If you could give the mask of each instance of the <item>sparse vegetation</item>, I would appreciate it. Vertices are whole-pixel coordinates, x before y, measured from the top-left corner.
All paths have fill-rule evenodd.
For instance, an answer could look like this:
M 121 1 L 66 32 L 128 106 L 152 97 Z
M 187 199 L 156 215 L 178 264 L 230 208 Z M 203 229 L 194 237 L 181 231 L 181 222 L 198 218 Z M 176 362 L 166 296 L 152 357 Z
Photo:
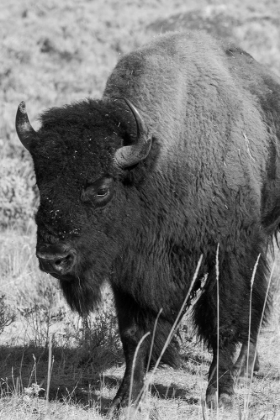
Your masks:
M 87 97 L 100 97 L 107 78 L 119 57 L 165 29 L 180 29 L 195 25 L 237 42 L 260 61 L 270 66 L 273 71 L 280 74 L 280 9 L 277 1 L 267 0 L 260 2 L 232 0 L 229 5 L 209 0 L 177 0 L 173 2 L 166 0 L 105 1 L 73 0 L 39 2 L 34 0 L 2 0 L 0 5 L 1 37 L 0 78 L 0 291 L 0 376 L 2 397 L 0 401 L 0 417 L 13 420 L 25 418 L 86 419 L 101 419 L 106 411 L 122 376 L 122 360 L 112 299 L 109 291 L 105 287 L 103 304 L 100 311 L 86 319 L 81 319 L 69 310 L 55 280 L 39 271 L 35 255 L 35 229 L 33 218 L 38 200 L 30 158 L 17 139 L 14 126 L 16 109 L 21 100 L 26 100 L 29 115 L 35 128 L 40 126 L 36 119 L 41 111 L 52 106 L 58 106 Z M 250 388 L 243 384 L 238 386 L 234 410 L 230 412 L 212 412 L 206 409 L 202 397 L 205 393 L 207 367 L 210 357 L 203 345 L 196 342 L 188 320 L 181 332 L 183 339 L 182 353 L 184 362 L 180 371 L 165 369 L 156 374 L 150 393 L 137 418 L 146 419 L 149 412 L 157 419 L 280 419 L 280 358 L 278 351 L 280 342 L 279 287 L 274 280 L 274 304 L 271 323 L 261 334 L 259 346 L 261 369 Z M 51 338 L 53 348 L 50 405 L 46 406 L 43 396 L 47 385 L 48 344 Z M 279 278 L 279 263 L 274 278 Z M 245 405 L 246 398 L 251 400 Z

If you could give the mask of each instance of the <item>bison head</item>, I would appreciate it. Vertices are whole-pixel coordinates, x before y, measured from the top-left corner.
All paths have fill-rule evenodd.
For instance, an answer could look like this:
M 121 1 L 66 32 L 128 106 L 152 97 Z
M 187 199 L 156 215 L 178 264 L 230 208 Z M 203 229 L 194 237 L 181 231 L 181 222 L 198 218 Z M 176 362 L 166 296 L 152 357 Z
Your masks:
M 116 261 L 123 254 L 124 246 L 139 215 L 137 209 L 137 200 L 133 185 L 129 185 L 128 174 L 137 164 L 148 156 L 151 146 L 151 140 L 144 122 L 137 109 L 127 99 L 108 101 L 94 101 L 90 100 L 60 108 L 54 108 L 41 115 L 41 127 L 37 132 L 32 128 L 27 115 L 24 102 L 19 105 L 16 120 L 16 129 L 21 142 L 30 152 L 32 156 L 40 195 L 40 205 L 36 218 L 37 228 L 37 255 L 41 269 L 49 273 L 60 280 L 62 288 L 70 305 L 82 313 L 89 312 L 100 296 L 100 286 L 104 279 L 109 277 L 115 269 Z

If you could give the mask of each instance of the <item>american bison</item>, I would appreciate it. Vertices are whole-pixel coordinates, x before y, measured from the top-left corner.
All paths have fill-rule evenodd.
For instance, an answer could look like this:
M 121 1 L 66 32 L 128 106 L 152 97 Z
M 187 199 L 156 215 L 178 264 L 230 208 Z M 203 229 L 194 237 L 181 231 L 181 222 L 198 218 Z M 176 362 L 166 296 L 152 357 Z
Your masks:
M 213 352 L 206 398 L 209 404 L 215 404 L 217 388 L 220 404 L 230 404 L 233 394 L 234 370 L 233 356 L 237 343 L 243 343 L 243 350 L 247 348 L 249 329 L 249 310 L 251 304 L 251 342 L 256 343 L 267 287 L 267 250 L 280 222 L 280 80 L 240 48 L 221 43 L 201 33 L 167 33 L 120 59 L 108 80 L 101 100 L 89 99 L 59 108 L 52 108 L 41 115 L 41 129 L 35 131 L 29 122 L 24 103 L 20 104 L 16 119 L 16 127 L 19 138 L 32 155 L 40 197 L 40 205 L 37 215 L 37 252 L 40 268 L 58 279 L 69 305 L 83 315 L 94 309 L 100 298 L 100 288 L 105 279 L 109 279 L 113 291 L 126 364 L 124 377 L 114 401 L 114 406 L 127 404 L 135 350 L 142 337 L 153 330 L 158 313 L 162 310 L 158 320 L 152 351 L 151 366 L 157 360 L 189 289 L 199 258 L 203 255 L 196 282 L 191 292 L 197 290 L 203 277 L 208 275 L 204 291 L 193 307 L 193 320 L 199 335 Z M 136 356 L 131 392 L 132 401 L 136 401 L 142 390 L 152 339 L 150 334 L 142 343 Z M 177 344 L 172 340 L 162 358 L 162 362 L 176 367 L 179 358 Z M 255 266 L 254 283 L 250 280 Z

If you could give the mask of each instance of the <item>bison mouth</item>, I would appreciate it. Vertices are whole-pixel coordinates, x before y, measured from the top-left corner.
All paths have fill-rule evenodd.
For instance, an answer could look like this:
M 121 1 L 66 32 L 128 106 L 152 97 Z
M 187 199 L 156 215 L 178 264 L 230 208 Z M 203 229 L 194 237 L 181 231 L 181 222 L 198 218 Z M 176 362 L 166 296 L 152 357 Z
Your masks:
M 61 281 L 62 282 L 72 282 L 78 279 L 73 275 L 72 274 L 60 275 L 53 273 L 50 272 L 49 274 L 55 278 Z

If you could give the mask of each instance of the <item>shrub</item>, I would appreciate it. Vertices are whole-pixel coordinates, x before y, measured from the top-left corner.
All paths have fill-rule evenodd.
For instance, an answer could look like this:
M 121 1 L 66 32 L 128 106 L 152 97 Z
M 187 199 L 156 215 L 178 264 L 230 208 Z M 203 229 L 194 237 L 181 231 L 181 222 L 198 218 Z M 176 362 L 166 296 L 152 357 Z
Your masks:
M 5 296 L 4 294 L 0 294 L 0 334 L 4 329 L 5 327 L 10 325 L 11 323 L 15 321 L 15 315 L 11 308 L 6 304 L 5 300 Z
M 17 158 L 7 157 L 1 161 L 0 172 L 1 187 L 0 190 L 0 228 L 14 227 L 21 228 L 26 228 L 33 218 L 38 199 L 38 195 L 35 184 L 35 179 L 31 162 L 28 160 L 24 161 Z

